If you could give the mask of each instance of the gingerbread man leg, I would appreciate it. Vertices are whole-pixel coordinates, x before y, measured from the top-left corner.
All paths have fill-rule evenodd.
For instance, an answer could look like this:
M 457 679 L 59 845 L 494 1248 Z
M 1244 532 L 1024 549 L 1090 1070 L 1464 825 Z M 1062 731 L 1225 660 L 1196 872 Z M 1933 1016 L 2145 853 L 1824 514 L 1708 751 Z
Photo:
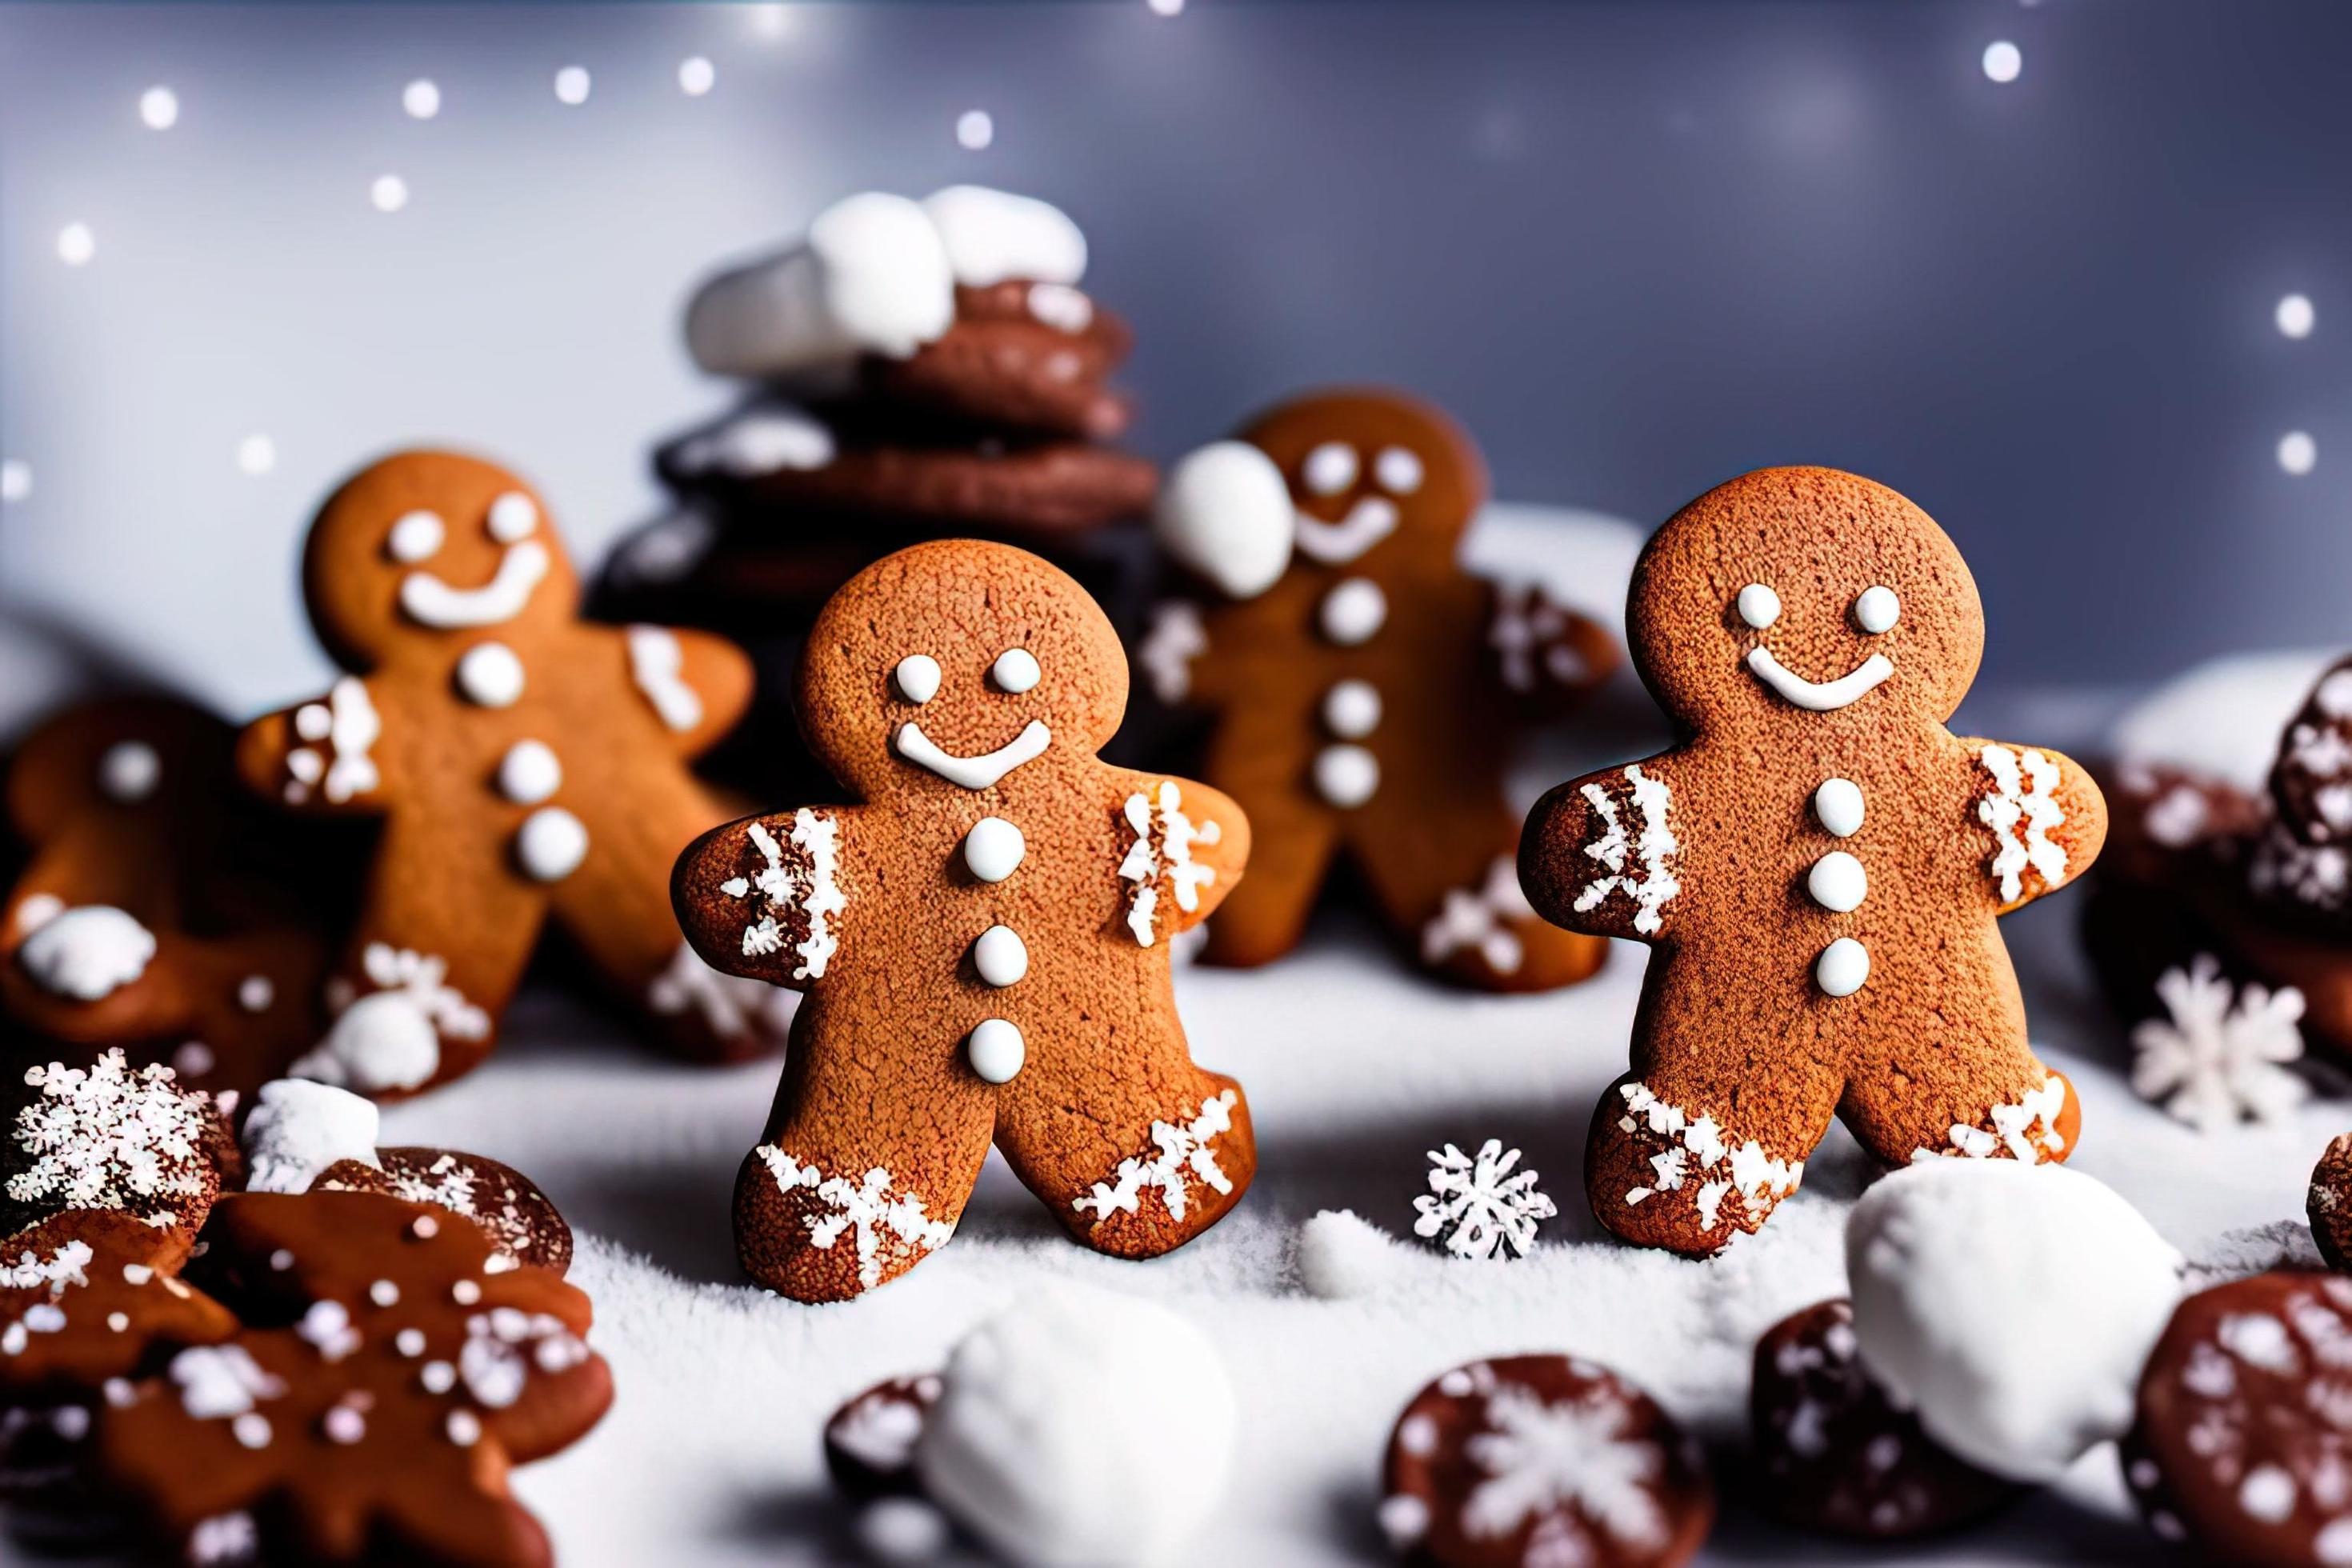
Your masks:
M 1000 1092 L 996 1142 L 1017 1175 L 1080 1243 L 1106 1254 L 1136 1260 L 1163 1255 L 1206 1231 L 1240 1200 L 1255 1171 L 1255 1140 L 1247 1103 L 1236 1080 L 1192 1064 L 1180 1038 L 1172 1050 L 1149 1054 L 1127 1076 L 1109 1078 L 1098 1055 L 1059 1063 L 1034 1060 Z
M 1997 993 L 1979 1007 L 1953 1000 L 1969 993 L 1957 984 L 1904 1028 L 1887 1030 L 1852 1064 L 1840 1115 L 1865 1149 L 1886 1164 L 1902 1164 L 1922 1154 L 2016 1158 L 2031 1163 L 2064 1161 L 2074 1152 L 2081 1125 L 2081 1107 L 2069 1079 L 2039 1061 L 2025 1040 L 2022 1008 L 2010 984 L 2007 1006 Z
M 853 1020 L 828 1018 L 821 998 L 811 1000 L 794 1020 L 788 1059 L 769 1128 L 739 1173 L 734 1202 L 736 1238 L 741 1265 L 755 1281 L 798 1301 L 848 1300 L 906 1272 L 950 1239 L 989 1151 L 994 1111 L 992 1091 L 967 1068 L 955 1041 L 929 1049 L 907 1049 L 903 1041 L 859 1043 Z

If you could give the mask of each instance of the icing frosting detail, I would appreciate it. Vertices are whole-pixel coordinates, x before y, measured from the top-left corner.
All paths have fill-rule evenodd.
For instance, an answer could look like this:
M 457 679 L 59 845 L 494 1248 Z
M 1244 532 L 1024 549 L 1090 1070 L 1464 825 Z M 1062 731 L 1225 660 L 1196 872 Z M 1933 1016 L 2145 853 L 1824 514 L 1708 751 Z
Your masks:
M 1181 793 L 1175 780 L 1162 780 L 1151 799 L 1139 791 L 1128 796 L 1121 812 L 1129 840 L 1117 875 L 1129 883 L 1126 924 L 1140 946 L 1152 946 L 1161 885 L 1166 885 L 1180 911 L 1189 914 L 1199 910 L 1201 888 L 1214 884 L 1215 869 L 1192 861 L 1193 844 L 1214 845 L 1222 838 L 1222 826 L 1213 819 L 1196 826 L 1181 808 Z
M 2065 817 L 2054 796 L 2060 771 L 2042 752 L 2029 748 L 2020 752 L 1998 743 L 1988 743 L 1979 752 L 1979 760 L 1992 778 L 1995 790 L 1979 800 L 1977 817 L 1993 834 L 1995 847 L 1988 869 L 2004 902 L 2013 902 L 2021 896 L 2023 873 L 2030 868 L 2051 888 L 2064 879 L 2068 860 L 2063 847 L 2048 837 L 2050 830 L 2063 824 Z
M 1521 887 L 1512 857 L 1496 857 L 1478 887 L 1451 889 L 1444 894 L 1439 910 L 1422 930 L 1422 954 L 1424 963 L 1437 964 L 1464 951 L 1475 951 L 1490 968 L 1502 974 L 1517 973 L 1524 959 L 1523 942 L 1507 923 L 1532 920 L 1535 913 Z
M 1618 1086 L 1626 1109 L 1618 1127 L 1627 1134 L 1643 1131 L 1665 1141 L 1665 1148 L 1649 1159 L 1655 1177 L 1653 1185 L 1630 1189 L 1624 1200 L 1630 1206 L 1669 1193 L 1687 1191 L 1703 1225 L 1711 1230 L 1723 1221 L 1722 1206 L 1727 1198 L 1739 1199 L 1750 1222 L 1760 1222 L 1777 1202 L 1801 1185 L 1804 1163 L 1769 1157 L 1753 1139 L 1734 1147 L 1727 1142 L 1722 1126 L 1708 1115 L 1695 1117 L 1659 1098 L 1646 1084 L 1636 1082 Z
M 1859 700 L 1892 676 L 1895 667 L 1885 656 L 1874 654 L 1850 673 L 1828 683 L 1817 683 L 1798 676 L 1782 666 L 1768 648 L 1759 646 L 1750 650 L 1745 662 L 1757 678 L 1791 705 L 1811 711 L 1823 712 L 1840 710 Z
M 467 649 L 456 666 L 456 681 L 462 697 L 479 706 L 499 710 L 514 705 L 525 689 L 525 669 L 518 655 L 507 644 L 488 640 Z
M 812 1247 L 830 1251 L 847 1235 L 856 1254 L 859 1286 L 866 1290 L 878 1286 L 886 1265 L 921 1256 L 944 1245 L 953 1235 L 954 1224 L 928 1217 L 922 1197 L 911 1192 L 892 1195 L 893 1175 L 885 1167 L 874 1167 L 856 1184 L 840 1175 L 826 1175 L 815 1163 L 803 1164 L 779 1147 L 766 1144 L 756 1152 L 787 1198 L 797 1192 L 808 1192 L 817 1207 L 801 1216 Z
M 589 847 L 589 836 L 584 825 L 574 814 L 560 806 L 541 806 L 525 818 L 516 833 L 514 846 L 518 862 L 528 877 L 541 882 L 558 882 L 572 874 L 584 859 Z
M 1014 769 L 1043 754 L 1051 743 L 1051 732 L 1042 721 L 1032 720 L 1013 740 L 992 752 L 972 757 L 960 757 L 944 751 L 924 735 L 919 725 L 911 721 L 899 726 L 894 745 L 901 758 L 924 768 L 961 787 L 976 791 L 990 788 Z
M 2066 1145 L 2056 1126 L 2066 1102 L 2067 1084 L 2062 1077 L 2050 1073 L 2040 1088 L 2024 1094 L 2019 1101 L 1992 1106 L 1979 1124 L 1955 1124 L 1948 1131 L 1946 1145 L 1938 1149 L 1918 1148 L 1912 1153 L 1914 1162 L 1942 1157 L 1990 1158 L 2004 1152 L 2022 1163 L 2032 1164 L 2063 1153 Z
M 1185 601 L 1171 601 L 1155 607 L 1148 630 L 1137 650 L 1136 662 L 1142 667 L 1154 695 L 1163 703 L 1178 703 L 1189 695 L 1192 684 L 1191 662 L 1209 648 L 1205 623 L 1198 606 Z
M 1865 819 L 1864 799 L 1858 785 L 1844 778 L 1832 778 L 1823 782 L 1814 792 L 1811 805 L 1816 818 L 1826 831 L 1838 837 L 1848 837 L 1860 830 Z
M 1296 515 L 1295 543 L 1297 550 L 1315 561 L 1328 564 L 1343 564 L 1356 560 L 1396 530 L 1401 517 L 1396 504 L 1385 497 L 1370 495 L 1360 498 L 1340 520 L 1328 522 L 1300 510 Z
M 690 731 L 703 719 L 704 706 L 697 691 L 683 679 L 684 649 L 677 636 L 666 627 L 635 624 L 626 629 L 625 638 L 633 680 L 668 730 L 680 732 Z
M 1839 937 L 1826 946 L 1818 957 L 1814 968 L 1814 978 L 1821 990 L 1828 996 L 1840 998 L 1853 994 L 1866 983 L 1870 968 L 1869 953 L 1863 943 L 1852 937 Z
M 459 629 L 497 625 L 512 619 L 525 609 L 532 593 L 551 569 L 551 555 L 545 544 L 533 539 L 509 545 L 503 552 L 498 570 L 489 582 L 473 589 L 457 589 L 429 572 L 415 571 L 401 582 L 399 604 L 411 619 L 434 629 Z
M 1156 1189 L 1170 1219 L 1180 1222 L 1185 1217 L 1193 1184 L 1204 1186 L 1222 1195 L 1233 1193 L 1233 1183 L 1219 1165 L 1213 1144 L 1215 1138 L 1230 1130 L 1238 1095 L 1230 1088 L 1202 1102 L 1197 1115 L 1181 1124 L 1155 1120 L 1150 1126 L 1151 1151 L 1123 1160 L 1107 1180 L 1094 1184 L 1090 1192 L 1072 1200 L 1076 1210 L 1094 1213 L 1097 1226 L 1117 1213 L 1138 1214 L 1143 1192 Z
M 1585 885 L 1574 900 L 1573 909 L 1580 913 L 1597 907 L 1613 892 L 1622 892 L 1634 902 L 1633 930 L 1643 934 L 1654 934 L 1662 928 L 1662 908 L 1682 890 L 1671 865 L 1680 847 L 1668 822 L 1672 794 L 1665 784 L 1644 773 L 1639 763 L 1624 769 L 1633 805 L 1642 817 L 1638 837 L 1629 838 L 1615 799 L 1598 784 L 1587 783 L 1580 791 L 1599 818 L 1602 830 L 1600 840 L 1584 847 L 1584 852 L 1610 873 Z M 1641 872 L 1633 876 L 1628 867 L 1638 858 Z
M 993 816 L 982 818 L 966 834 L 961 849 L 967 868 L 976 879 L 991 884 L 1004 880 L 1019 867 L 1025 856 L 1025 839 L 1016 825 Z
M 733 898 L 752 900 L 757 919 L 743 929 L 740 952 L 748 958 L 781 952 L 799 927 L 807 934 L 793 946 L 800 961 L 791 976 L 797 980 L 821 978 L 838 944 L 829 921 L 845 910 L 846 900 L 837 882 L 838 822 L 831 816 L 803 808 L 796 812 L 785 839 L 781 842 L 764 823 L 752 822 L 746 834 L 766 864 L 754 879 L 734 878 L 721 884 L 721 891 Z
M 1010 1082 L 1018 1074 L 1025 1061 L 1025 1043 L 1018 1026 L 1003 1018 L 983 1019 L 969 1035 L 966 1045 L 968 1059 L 975 1074 L 992 1086 Z
M 382 722 L 363 682 L 357 676 L 340 678 L 330 689 L 325 704 L 309 703 L 297 710 L 291 721 L 295 735 L 309 743 L 290 750 L 285 761 L 289 778 L 282 793 L 289 803 L 299 805 L 310 800 L 314 789 L 331 804 L 340 804 L 374 790 L 382 781 L 369 750 L 382 733 Z M 324 756 L 315 748 L 320 742 L 327 742 L 328 755 Z
M 155 936 L 128 912 L 106 904 L 67 908 L 39 924 L 17 949 L 17 962 L 38 986 L 48 993 L 82 1003 L 95 1003 L 141 978 L 158 950 Z
M 971 951 L 975 969 L 984 983 L 998 989 L 1015 984 L 1026 976 L 1029 963 L 1026 946 L 1020 935 L 1006 925 L 992 925 L 976 939 Z
M 1343 647 L 1360 646 L 1376 635 L 1386 622 L 1387 605 L 1384 592 L 1370 579 L 1358 577 L 1342 580 L 1326 594 L 1318 608 L 1318 626 L 1328 640 Z
M 1351 809 L 1368 803 L 1377 792 L 1381 771 L 1376 755 L 1363 746 L 1352 743 L 1337 743 L 1324 746 L 1313 761 L 1313 778 L 1318 793 L 1327 804 L 1341 809 Z
M 905 657 L 894 667 L 893 682 L 900 696 L 906 700 L 919 706 L 928 702 L 938 693 L 941 681 L 941 670 L 937 661 L 930 656 L 918 653 Z

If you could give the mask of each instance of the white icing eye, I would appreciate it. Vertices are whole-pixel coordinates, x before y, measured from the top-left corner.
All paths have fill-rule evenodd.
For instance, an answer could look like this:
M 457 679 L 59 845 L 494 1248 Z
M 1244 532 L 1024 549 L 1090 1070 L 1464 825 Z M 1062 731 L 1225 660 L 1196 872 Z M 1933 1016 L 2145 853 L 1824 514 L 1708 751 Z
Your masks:
M 1416 454 L 1405 447 L 1391 447 L 1381 449 L 1375 461 L 1375 475 L 1381 486 L 1393 495 L 1409 495 L 1418 490 L 1424 477 L 1423 465 Z
M 1892 590 L 1881 585 L 1874 585 L 1864 590 L 1854 601 L 1853 611 L 1856 621 L 1865 632 L 1873 635 L 1884 633 L 1893 627 L 1899 618 L 1899 599 Z
M 404 563 L 415 563 L 429 559 L 440 550 L 446 539 L 446 525 L 438 514 L 420 509 L 402 516 L 394 525 L 388 537 L 387 547 L 392 558 Z
M 1737 596 L 1736 607 L 1742 620 L 1753 629 L 1765 630 L 1776 622 L 1781 613 L 1781 602 L 1774 589 L 1763 584 L 1750 584 L 1741 589 Z
M 1311 449 L 1306 458 L 1302 471 L 1304 482 L 1310 492 L 1319 496 L 1328 496 L 1343 491 L 1354 484 L 1359 474 L 1359 460 L 1356 449 L 1343 442 L 1326 442 Z
M 488 515 L 487 528 L 491 537 L 502 543 L 514 543 L 529 536 L 538 525 L 539 515 L 536 506 L 530 497 L 518 491 L 508 491 L 494 499 Z
M 928 655 L 917 654 L 903 658 L 895 668 L 893 677 L 896 687 L 904 700 L 918 705 L 928 702 L 937 693 L 941 682 L 940 668 L 936 660 Z
M 992 666 L 991 676 L 999 689 L 1009 693 L 1022 693 L 1034 688 L 1043 676 L 1038 660 L 1024 647 L 1012 647 L 1001 654 Z

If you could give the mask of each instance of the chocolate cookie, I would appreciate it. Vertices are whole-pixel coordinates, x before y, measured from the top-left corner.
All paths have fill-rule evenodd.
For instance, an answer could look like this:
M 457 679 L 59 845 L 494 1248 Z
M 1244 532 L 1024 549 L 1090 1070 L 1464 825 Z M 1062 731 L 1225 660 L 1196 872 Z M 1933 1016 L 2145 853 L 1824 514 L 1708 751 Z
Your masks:
M 919 1494 L 921 1488 L 914 1468 L 914 1455 L 929 1411 L 940 1396 L 942 1384 L 937 1374 L 888 1379 L 845 1403 L 828 1420 L 824 1430 L 824 1452 L 827 1469 L 836 1488 L 852 1500 L 861 1500 L 880 1496 Z
M 2352 1132 L 2333 1139 L 2314 1168 L 2307 1191 L 2306 1215 L 2318 1249 L 2332 1269 L 2352 1272 Z
M 482 1156 L 432 1148 L 388 1147 L 377 1150 L 374 1163 L 347 1158 L 327 1167 L 313 1184 L 314 1190 L 377 1193 L 439 1208 L 473 1221 L 493 1238 L 504 1257 L 563 1275 L 574 1254 L 572 1231 L 553 1205 L 533 1183 L 511 1167 Z
M 189 1239 L 196 1234 L 224 1185 L 236 1180 L 242 1167 L 228 1121 L 209 1093 L 182 1087 L 172 1068 L 155 1063 L 133 1068 L 120 1050 L 109 1050 L 84 1068 L 56 1062 L 23 1070 L 21 1089 L 0 1093 L 0 1112 L 8 1118 L 0 1152 L 0 1233 L 16 1232 L 66 1210 L 112 1210 Z

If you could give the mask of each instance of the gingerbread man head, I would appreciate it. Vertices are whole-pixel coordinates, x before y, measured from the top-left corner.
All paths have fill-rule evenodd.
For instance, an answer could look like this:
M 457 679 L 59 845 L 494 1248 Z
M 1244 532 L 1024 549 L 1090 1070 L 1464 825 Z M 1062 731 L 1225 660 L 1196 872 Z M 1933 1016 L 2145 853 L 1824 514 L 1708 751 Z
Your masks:
M 1763 469 L 1703 496 L 1659 530 L 1636 565 L 1629 602 L 1628 628 L 1633 660 L 1648 687 L 1672 716 L 1688 727 L 1768 738 L 1794 731 L 1816 735 L 1823 723 L 1871 730 L 1891 720 L 1913 726 L 1938 725 L 1956 710 L 1973 679 L 1984 644 L 1983 615 L 1973 579 L 1953 543 L 1927 514 L 1893 489 L 1835 469 Z
M 305 586 L 315 627 L 338 661 L 356 669 L 373 669 L 414 638 L 437 644 L 446 636 L 494 627 L 555 628 L 575 618 L 579 596 L 578 581 L 539 497 L 515 476 L 491 463 L 453 453 L 409 452 L 373 464 L 347 481 L 327 502 L 310 533 L 304 565 Z

